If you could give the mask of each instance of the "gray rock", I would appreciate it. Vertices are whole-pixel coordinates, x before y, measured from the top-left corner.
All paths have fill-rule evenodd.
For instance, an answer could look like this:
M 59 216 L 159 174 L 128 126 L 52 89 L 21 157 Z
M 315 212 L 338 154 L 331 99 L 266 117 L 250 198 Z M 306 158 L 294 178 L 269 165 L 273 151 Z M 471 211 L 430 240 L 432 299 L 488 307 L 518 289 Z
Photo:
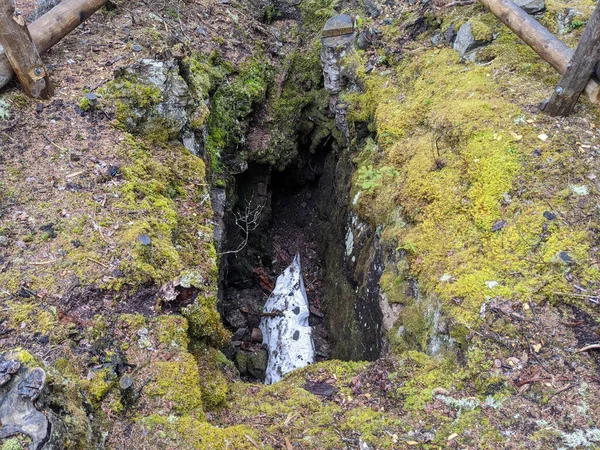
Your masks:
M 357 42 L 357 47 L 362 50 L 366 50 L 368 47 L 370 43 L 366 36 L 364 32 L 362 32 L 358 35 Z
M 46 376 L 44 370 L 38 367 L 30 371 L 19 383 L 17 389 L 18 395 L 33 402 L 38 398 L 45 384 Z
M 19 433 L 26 435 L 32 439 L 30 450 L 36 450 L 42 447 L 49 437 L 50 429 L 49 421 L 45 414 L 37 409 L 33 402 L 39 395 L 44 386 L 45 376 L 43 369 L 39 368 L 31 370 L 20 366 L 14 375 L 11 383 L 4 386 L 0 389 L 0 439 Z M 13 364 L 10 369 L 11 371 L 17 366 Z M 8 361 L 12 364 L 17 361 Z
M 557 16 L 558 34 L 562 35 L 566 34 L 572 30 L 573 20 L 578 16 L 584 15 L 579 11 L 573 8 L 567 8 L 564 13 L 558 13 Z
M 170 138 L 174 139 L 179 137 L 189 127 L 190 119 L 196 108 L 187 84 L 179 73 L 179 67 L 175 60 L 161 61 L 150 59 L 144 59 L 133 65 L 116 71 L 115 78 L 118 87 L 119 79 L 132 80 L 142 85 L 157 87 L 161 94 L 161 101 L 153 107 L 140 107 L 133 97 L 128 105 L 130 113 L 123 121 L 129 132 L 140 133 L 155 126 L 165 126 Z M 127 96 L 121 96 L 120 100 L 127 102 Z
M 456 32 L 454 24 L 451 24 L 446 30 L 444 33 L 444 39 L 446 43 L 451 44 L 453 43 L 456 38 L 457 33 Z
M 543 12 L 546 8 L 545 0 L 513 0 L 515 4 L 523 9 L 526 13 L 531 14 L 535 14 L 541 12 Z
M 363 4 L 365 8 L 367 15 L 368 16 L 372 18 L 376 18 L 380 16 L 381 13 L 379 9 L 375 3 L 371 0 L 363 0 Z
M 253 377 L 257 379 L 264 379 L 267 368 L 268 362 L 268 352 L 264 349 L 260 349 L 260 350 L 250 353 L 248 358 L 248 362 L 247 369 L 249 374 Z
M 433 36 L 431 40 L 432 44 L 436 46 L 442 44 L 444 41 L 444 36 L 442 32 L 440 31 Z
M 485 40 L 477 40 L 473 35 L 472 30 L 472 26 L 470 22 L 467 22 L 461 26 L 457 34 L 456 39 L 454 42 L 453 47 L 461 56 L 461 57 L 465 57 L 468 53 L 480 47 L 489 43 L 491 41 Z
M 62 0 L 37 0 L 34 2 L 36 9 L 34 13 L 28 17 L 28 21 L 33 21 L 37 19 L 48 12 L 56 6 L 60 4 Z
M 325 89 L 331 94 L 336 94 L 340 92 L 343 86 L 342 77 L 342 70 L 341 61 L 344 57 L 352 52 L 355 35 L 354 34 L 323 38 L 322 40 L 321 59 L 324 77 L 324 81 Z

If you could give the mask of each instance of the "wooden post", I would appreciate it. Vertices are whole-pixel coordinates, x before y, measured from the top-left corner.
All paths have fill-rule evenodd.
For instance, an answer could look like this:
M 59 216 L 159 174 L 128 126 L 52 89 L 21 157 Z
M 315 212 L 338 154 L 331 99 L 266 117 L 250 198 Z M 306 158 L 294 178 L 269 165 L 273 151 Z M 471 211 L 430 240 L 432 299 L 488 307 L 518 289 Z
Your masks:
M 0 0 L 0 43 L 4 49 L 9 62 L 17 76 L 26 94 L 34 98 L 49 98 L 52 94 L 52 89 L 49 78 L 36 47 L 33 42 L 23 17 L 15 12 L 13 0 Z
M 567 71 L 567 67 L 573 55 L 573 51 L 569 48 L 532 17 L 527 14 L 523 10 L 510 0 L 478 0 L 485 6 L 509 28 L 516 34 L 539 55 L 562 75 Z M 600 104 L 600 87 L 597 80 L 593 78 L 590 79 L 585 87 L 585 91 L 592 103 Z
M 63 0 L 62 2 L 47 13 L 29 25 L 29 31 L 39 54 L 43 54 L 67 35 L 88 18 L 104 4 L 107 0 Z M 0 89 L 8 83 L 14 74 L 3 49 L 0 46 Z
M 550 100 L 543 111 L 552 116 L 568 116 L 574 107 L 581 93 L 584 89 L 592 75 L 595 69 L 596 64 L 600 61 L 600 3 L 595 9 L 584 31 L 572 58 L 569 63 Z

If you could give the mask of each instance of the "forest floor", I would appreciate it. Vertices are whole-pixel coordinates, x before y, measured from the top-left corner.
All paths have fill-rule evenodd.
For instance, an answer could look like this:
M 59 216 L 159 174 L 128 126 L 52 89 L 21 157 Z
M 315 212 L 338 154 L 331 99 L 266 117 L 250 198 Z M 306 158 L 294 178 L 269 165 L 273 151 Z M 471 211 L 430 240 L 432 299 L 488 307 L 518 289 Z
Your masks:
M 119 285 L 122 263 L 136 258 L 127 233 L 130 223 L 145 214 L 115 195 L 127 182 L 120 170 L 132 164 L 132 157 L 122 150 L 128 138 L 103 111 L 83 111 L 82 100 L 108 83 L 117 69 L 171 50 L 179 42 L 208 56 L 215 50 L 236 66 L 258 52 L 272 53 L 278 34 L 294 20 L 282 20 L 266 27 L 259 5 L 227 0 L 188 2 L 130 1 L 96 14 L 43 57 L 56 91 L 52 99 L 41 103 L 26 98 L 15 81 L 0 93 L 0 304 L 0 349 L 25 348 L 49 366 L 62 359 L 73 360 L 81 379 L 95 378 L 89 368 L 104 364 L 116 342 L 127 351 L 127 360 L 139 367 L 139 377 L 151 384 L 135 412 L 114 408 L 114 393 L 98 399 L 109 434 L 107 448 L 316 448 L 402 449 L 407 448 L 594 448 L 600 447 L 600 350 L 584 348 L 600 342 L 600 282 L 586 279 L 587 269 L 598 266 L 600 183 L 600 123 L 597 108 L 584 101 L 572 118 L 555 119 L 544 116 L 537 107 L 557 78 L 548 68 L 517 75 L 531 84 L 509 84 L 515 68 L 499 62 L 488 78 L 502 80 L 503 100 L 517 105 L 523 117 L 527 150 L 520 161 L 525 173 L 516 177 L 511 196 L 548 205 L 535 213 L 547 222 L 536 222 L 515 240 L 525 241 L 527 264 L 545 265 L 568 282 L 569 291 L 557 291 L 541 300 L 487 295 L 484 309 L 469 312 L 478 317 L 477 328 L 469 329 L 456 366 L 435 360 L 416 350 L 387 355 L 372 363 L 327 361 L 291 374 L 285 382 L 269 387 L 236 381 L 233 368 L 222 360 L 218 366 L 228 379 L 228 394 L 201 413 L 187 403 L 190 399 L 155 380 L 188 376 L 184 364 L 168 375 L 158 373 L 176 361 L 186 361 L 188 337 L 173 337 L 180 347 L 163 342 L 161 315 L 155 300 L 156 291 L 147 282 L 114 295 L 97 287 Z M 363 54 L 379 76 L 398 82 L 383 59 L 417 56 L 433 49 L 427 32 L 418 46 L 403 34 Z M 556 255 L 563 260 L 548 262 L 534 252 L 548 240 L 548 230 L 583 230 L 590 252 L 567 248 Z M 177 214 L 211 228 L 211 206 L 188 198 L 177 201 Z M 188 180 L 183 187 L 191 192 L 207 180 L 171 168 L 173 161 L 188 161 L 170 148 L 156 149 L 153 159 Z M 305 276 L 311 301 L 318 306 L 320 260 L 310 245 L 303 247 L 309 273 Z M 382 16 L 370 25 L 384 27 L 386 18 L 401 20 L 417 7 L 385 4 Z M 283 241 L 281 232 L 273 237 L 283 265 L 303 243 Z M 282 193 L 273 202 L 299 200 L 308 192 Z M 274 216 L 276 226 L 287 231 L 286 221 L 303 215 L 300 210 L 288 217 Z M 213 368 L 200 366 L 204 384 L 212 382 Z M 16 3 L 27 16 L 36 6 L 21 0 Z M 149 357 L 142 345 L 148 332 L 154 353 Z M 125 322 L 123 314 L 145 315 L 141 322 Z M 572 240 L 567 232 L 553 239 L 568 246 Z M 219 436 L 218 444 L 205 443 L 211 432 Z M 224 438 L 218 433 L 242 425 Z M 212 243 L 211 235 L 201 237 L 202 243 Z M 555 195 L 565 200 L 555 206 Z M 206 432 L 204 418 L 213 428 Z M 466 73 L 472 66 L 459 64 Z M 96 345 L 102 335 L 102 352 Z

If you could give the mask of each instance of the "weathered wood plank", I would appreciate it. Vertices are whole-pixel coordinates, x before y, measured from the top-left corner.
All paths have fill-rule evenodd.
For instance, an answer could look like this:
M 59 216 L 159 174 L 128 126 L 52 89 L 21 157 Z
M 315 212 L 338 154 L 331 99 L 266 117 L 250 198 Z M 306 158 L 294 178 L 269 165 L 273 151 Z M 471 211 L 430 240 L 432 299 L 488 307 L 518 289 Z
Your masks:
M 31 24 L 29 26 L 29 31 L 39 54 L 43 54 L 67 35 L 88 18 L 104 4 L 107 0 L 64 0 L 57 6 Z M 14 74 L 3 49 L 0 47 L 0 88 L 6 85 L 10 80 Z
M 49 78 L 36 47 L 33 42 L 23 17 L 16 14 L 13 0 L 0 0 L 0 43 L 12 68 L 16 74 L 26 94 L 34 98 L 49 98 L 52 94 L 52 89 Z
M 593 74 L 596 65 L 600 59 L 600 3 L 595 9 L 582 35 L 565 73 L 564 73 L 544 111 L 551 116 L 565 116 L 569 115 L 577 102 L 579 97 Z
M 567 71 L 567 67 L 573 55 L 573 51 L 557 38 L 538 22 L 510 0 L 478 0 L 485 6 L 509 28 L 556 70 L 562 75 Z M 588 82 L 585 88 L 585 92 L 593 103 L 600 104 L 600 87 L 597 80 L 592 77 Z

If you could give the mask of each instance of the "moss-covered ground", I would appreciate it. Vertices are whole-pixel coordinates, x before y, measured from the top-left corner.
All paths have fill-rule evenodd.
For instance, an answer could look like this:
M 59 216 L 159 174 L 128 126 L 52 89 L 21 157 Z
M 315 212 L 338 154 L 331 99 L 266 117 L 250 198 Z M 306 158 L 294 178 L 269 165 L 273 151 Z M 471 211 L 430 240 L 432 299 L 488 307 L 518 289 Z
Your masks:
M 141 1 L 93 16 L 89 23 L 90 62 L 77 55 L 84 30 L 77 30 L 50 55 L 59 89 L 55 100 L 43 104 L 42 112 L 14 86 L 0 94 L 0 348 L 14 350 L 22 364 L 45 366 L 48 387 L 39 404 L 60 415 L 65 431 L 64 448 L 84 449 L 103 441 L 106 448 L 266 449 L 545 448 L 596 448 L 600 445 L 597 355 L 576 350 L 597 340 L 598 256 L 598 109 L 583 99 L 570 119 L 544 117 L 538 106 L 559 78 L 554 71 L 479 5 L 437 10 L 402 4 L 380 6 L 384 14 L 377 20 L 366 18 L 361 6 L 338 2 L 305 0 L 291 13 L 284 7 L 204 2 L 189 4 L 182 14 L 174 3 L 158 14 Z M 352 87 L 341 96 L 347 104 L 355 167 L 352 196 L 359 219 L 377 229 L 382 243 L 395 253 L 394 264 L 388 264 L 380 283 L 389 301 L 404 305 L 398 322 L 387 337 L 390 352 L 374 363 L 327 361 L 296 372 L 274 386 L 244 383 L 219 349 L 229 338 L 217 311 L 217 253 L 213 244 L 209 186 L 227 182 L 227 159 L 243 158 L 282 168 L 294 159 L 298 139 L 317 144 L 335 131 L 325 113 L 328 98 L 320 87 L 318 31 L 335 10 L 355 13 L 361 31 L 375 25 L 382 33 L 366 51 L 358 50 L 344 62 Z M 175 56 L 196 105 L 190 128 L 206 132 L 204 159 L 190 154 L 155 113 L 160 93 L 131 79 L 112 80 L 113 63 L 121 67 L 165 51 Z M 433 46 L 432 36 L 470 20 L 477 37 L 495 39 L 467 63 L 447 46 Z M 587 18 L 595 5 L 585 0 L 566 2 L 549 0 L 540 21 L 555 33 L 557 15 L 574 6 Z M 97 89 L 107 110 L 102 113 L 81 100 L 85 93 Z M 574 46 L 583 29 L 576 21 L 562 39 Z M 0 440 L 2 450 L 22 449 L 23 436 Z M 147 121 L 131 122 L 132 107 L 148 111 Z M 180 29 L 182 42 L 174 43 L 170 31 Z M 418 285 L 419 296 L 408 289 L 409 282 Z M 142 55 L 132 50 L 134 42 L 142 44 Z M 115 32 L 128 44 L 114 44 Z M 413 34 L 415 22 L 428 25 Z M 180 296 L 171 304 L 175 284 Z M 131 375 L 133 388 L 121 384 Z

